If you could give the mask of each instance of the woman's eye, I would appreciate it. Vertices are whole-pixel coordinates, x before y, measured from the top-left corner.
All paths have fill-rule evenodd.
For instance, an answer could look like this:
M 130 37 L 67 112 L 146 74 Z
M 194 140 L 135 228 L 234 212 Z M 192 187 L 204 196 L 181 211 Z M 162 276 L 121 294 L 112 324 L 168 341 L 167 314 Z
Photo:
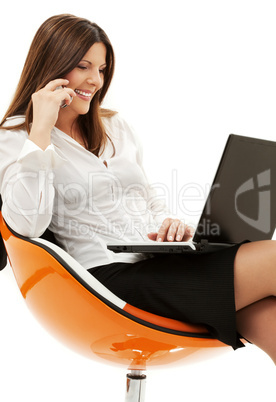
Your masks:
M 102 68 L 104 69 L 99 70 L 100 74 L 104 74 L 106 69 L 107 68 Z
M 78 65 L 77 67 L 82 70 L 86 70 L 87 68 L 87 67 L 82 65 Z

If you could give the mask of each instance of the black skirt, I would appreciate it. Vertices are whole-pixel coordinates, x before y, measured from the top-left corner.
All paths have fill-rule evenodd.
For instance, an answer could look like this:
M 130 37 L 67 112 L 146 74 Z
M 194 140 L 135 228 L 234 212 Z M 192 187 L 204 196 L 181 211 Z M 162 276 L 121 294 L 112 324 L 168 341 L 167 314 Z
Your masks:
M 157 254 L 152 258 L 133 263 L 117 263 L 96 267 L 88 271 L 116 295 L 131 305 L 152 313 L 166 317 L 186 322 L 205 325 L 214 337 L 236 349 L 243 346 L 236 328 L 236 315 L 234 293 L 234 259 L 240 245 L 236 245 L 216 252 L 203 254 Z

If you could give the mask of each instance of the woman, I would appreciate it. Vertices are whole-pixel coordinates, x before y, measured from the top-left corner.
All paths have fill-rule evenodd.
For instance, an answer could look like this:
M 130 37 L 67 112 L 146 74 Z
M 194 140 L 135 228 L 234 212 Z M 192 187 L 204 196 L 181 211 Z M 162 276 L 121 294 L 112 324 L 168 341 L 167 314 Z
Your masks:
M 156 197 L 149 185 L 141 163 L 141 147 L 133 131 L 119 115 L 100 107 L 112 79 L 114 68 L 114 54 L 109 39 L 101 28 L 87 20 L 68 15 L 50 17 L 39 29 L 33 41 L 13 100 L 1 123 L 0 142 L 0 183 L 3 202 L 2 213 L 8 224 L 16 231 L 26 236 L 39 236 L 49 227 L 62 247 L 117 295 L 131 304 L 154 313 L 186 321 L 205 324 L 217 338 L 235 348 L 244 346 L 239 337 L 243 337 L 265 350 L 276 364 L 276 250 L 274 242 L 268 241 L 242 244 L 214 253 L 203 255 L 170 255 L 150 258 L 140 254 L 115 254 L 107 250 L 106 243 L 114 239 L 139 240 L 148 238 L 158 241 L 181 241 L 189 239 L 192 235 L 191 229 L 178 220 L 169 217 L 165 207 Z

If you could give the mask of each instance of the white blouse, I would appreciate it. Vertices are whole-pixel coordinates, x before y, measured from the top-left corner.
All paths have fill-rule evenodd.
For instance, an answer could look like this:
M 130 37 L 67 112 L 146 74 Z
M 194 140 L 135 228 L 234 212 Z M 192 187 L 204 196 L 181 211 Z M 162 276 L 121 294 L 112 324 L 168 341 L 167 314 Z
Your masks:
M 128 241 L 136 241 L 147 240 L 147 233 L 157 229 L 169 212 L 149 184 L 142 165 L 142 152 L 140 143 L 130 126 L 117 114 L 112 117 L 103 119 L 106 130 L 114 144 L 116 152 L 113 157 L 113 148 L 110 141 L 100 158 L 85 149 L 76 141 L 55 127 L 51 134 L 51 145 L 44 151 L 29 140 L 26 130 L 0 130 L 0 192 L 3 200 L 2 213 L 8 225 L 17 232 L 27 237 L 39 237 L 48 227 L 54 233 L 58 243 L 86 269 L 119 261 L 124 262 L 133 262 L 146 257 L 142 254 L 114 253 L 108 250 L 106 244 L 117 240 Z M 7 119 L 6 126 L 16 125 L 24 121 L 24 115 Z

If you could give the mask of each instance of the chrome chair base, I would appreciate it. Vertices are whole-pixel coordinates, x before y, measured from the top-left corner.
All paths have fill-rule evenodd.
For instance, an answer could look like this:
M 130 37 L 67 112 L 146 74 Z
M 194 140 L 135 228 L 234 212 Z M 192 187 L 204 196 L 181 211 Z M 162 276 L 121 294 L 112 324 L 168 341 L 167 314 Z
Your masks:
M 131 372 L 127 374 L 126 395 L 125 402 L 144 402 L 145 400 L 146 375 L 142 374 L 139 370 L 132 370 Z

